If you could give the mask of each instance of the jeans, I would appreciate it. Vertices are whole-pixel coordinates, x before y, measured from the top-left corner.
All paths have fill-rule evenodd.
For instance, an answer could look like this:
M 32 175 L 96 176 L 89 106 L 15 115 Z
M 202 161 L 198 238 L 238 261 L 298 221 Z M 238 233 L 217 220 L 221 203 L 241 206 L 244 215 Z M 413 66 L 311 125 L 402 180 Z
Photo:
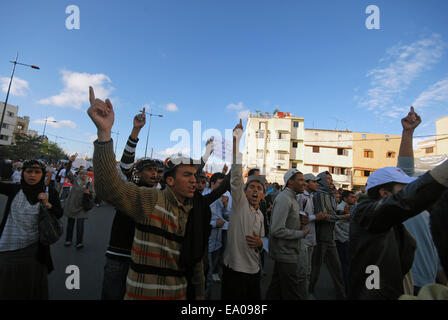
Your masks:
M 211 299 L 211 288 L 213 284 L 212 274 L 217 273 L 218 273 L 221 253 L 221 249 L 217 250 L 209 253 L 208 255 L 209 267 L 206 279 L 206 289 L 205 296 L 207 300 Z
M 84 218 L 75 219 L 71 218 L 68 218 L 68 221 L 66 233 L 66 241 L 70 241 L 71 243 L 73 236 L 73 232 L 75 221 L 76 219 L 76 244 L 79 244 L 83 242 L 84 226 Z
M 341 242 L 337 240 L 335 240 L 341 264 L 344 283 L 347 290 L 348 286 L 348 279 L 349 259 L 349 241 L 343 242 Z
M 104 273 L 101 300 L 123 300 L 126 290 L 126 281 L 130 263 L 129 260 L 124 260 L 107 257 L 106 262 L 104 269 Z

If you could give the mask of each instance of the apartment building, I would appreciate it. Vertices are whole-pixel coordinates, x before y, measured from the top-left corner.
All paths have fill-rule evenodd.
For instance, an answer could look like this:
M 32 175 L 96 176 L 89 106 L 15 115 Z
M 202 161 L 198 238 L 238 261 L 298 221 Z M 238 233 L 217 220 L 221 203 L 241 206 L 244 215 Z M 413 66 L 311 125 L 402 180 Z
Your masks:
M 303 172 L 304 164 L 304 119 L 300 117 L 294 117 L 289 113 L 279 112 L 275 114 L 265 113 L 250 114 L 245 127 L 245 147 L 243 155 L 243 166 L 247 172 L 249 169 L 257 167 L 264 174 L 269 182 L 276 182 L 282 185 L 284 184 L 283 177 L 287 170 L 294 167 Z
M 365 185 L 370 174 L 379 168 L 388 167 L 393 167 L 397 165 L 398 155 L 401 139 L 401 135 L 392 135 L 380 134 L 357 132 L 353 132 L 353 159 L 352 182 L 352 188 L 359 188 Z
M 6 108 L 0 133 L 0 145 L 11 145 L 14 131 L 16 126 L 18 110 L 18 106 L 7 104 Z M 0 119 L 4 109 L 5 104 L 4 102 L 0 102 Z
M 448 116 L 445 116 L 436 120 L 436 136 L 432 138 L 422 141 L 417 144 L 417 148 L 414 152 L 414 158 L 420 158 L 436 156 L 447 155 L 448 157 Z
M 352 185 L 353 151 L 352 141 L 353 136 L 351 131 L 322 130 L 320 129 L 305 129 L 305 139 L 304 143 L 305 151 L 305 160 L 303 173 L 312 173 L 316 175 L 324 171 L 329 171 L 332 175 L 335 186 L 338 188 L 350 189 Z

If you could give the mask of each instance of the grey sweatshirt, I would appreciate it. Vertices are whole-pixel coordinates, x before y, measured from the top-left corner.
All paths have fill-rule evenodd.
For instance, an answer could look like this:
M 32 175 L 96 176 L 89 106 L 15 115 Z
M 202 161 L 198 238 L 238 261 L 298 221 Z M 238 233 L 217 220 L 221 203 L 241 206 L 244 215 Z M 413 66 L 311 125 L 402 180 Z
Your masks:
M 269 253 L 274 260 L 286 263 L 298 263 L 301 244 L 301 239 L 306 236 L 306 232 L 301 230 L 300 213 L 300 208 L 296 197 L 296 193 L 287 187 L 276 198 L 273 205 L 269 238 Z

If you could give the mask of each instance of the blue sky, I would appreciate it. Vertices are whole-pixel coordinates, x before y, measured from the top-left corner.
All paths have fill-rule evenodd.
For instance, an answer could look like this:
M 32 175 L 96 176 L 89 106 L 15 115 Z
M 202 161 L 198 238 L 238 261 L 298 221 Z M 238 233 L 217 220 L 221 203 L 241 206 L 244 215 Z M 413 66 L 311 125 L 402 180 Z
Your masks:
M 120 155 L 132 126 L 132 117 L 146 104 L 153 113 L 164 114 L 164 118 L 151 118 L 149 149 L 154 148 L 154 157 L 165 158 L 179 141 L 169 141 L 174 129 L 183 128 L 193 136 L 193 121 L 201 120 L 201 131 L 213 128 L 223 132 L 234 127 L 239 116 L 258 110 L 271 113 L 275 108 L 305 118 L 305 128 L 335 129 L 396 134 L 401 134 L 400 118 L 406 114 L 410 105 L 414 104 L 424 121 L 415 134 L 420 136 L 435 134 L 435 119 L 448 115 L 448 0 L 410 1 L 349 0 L 345 1 L 238 1 L 234 0 L 170 1 L 0 1 L 0 84 L 2 88 L 0 100 L 4 100 L 14 58 L 17 51 L 21 62 L 40 66 L 38 71 L 21 66 L 17 67 L 9 103 L 19 106 L 19 115 L 31 116 L 31 129 L 43 132 L 42 118 L 51 117 L 59 123 L 48 123 L 46 131 L 51 141 L 57 140 L 66 151 L 92 155 L 92 140 L 97 130 L 86 114 L 88 106 L 88 84 L 93 85 L 98 96 L 112 99 L 116 114 L 113 131 L 119 131 L 118 150 Z M 376 5 L 380 10 L 380 30 L 368 30 L 364 24 L 368 16 L 365 12 L 368 5 Z M 68 5 L 76 5 L 80 11 L 80 30 L 67 30 L 65 23 L 69 15 L 65 12 Z M 137 157 L 144 156 L 147 126 L 141 131 Z

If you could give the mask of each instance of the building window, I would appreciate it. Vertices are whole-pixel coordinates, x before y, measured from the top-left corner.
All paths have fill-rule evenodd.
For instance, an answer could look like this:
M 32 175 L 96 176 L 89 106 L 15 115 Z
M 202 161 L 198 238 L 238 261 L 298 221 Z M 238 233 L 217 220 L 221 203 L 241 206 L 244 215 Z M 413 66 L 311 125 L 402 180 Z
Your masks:
M 281 166 L 279 165 L 275 167 L 278 169 L 281 169 Z
M 21 125 L 17 125 L 17 129 L 19 130 L 23 130 L 23 126 Z
M 298 143 L 296 142 L 292 142 L 292 146 L 293 148 L 297 148 L 298 147 Z
M 362 134 L 362 139 L 366 139 L 366 134 Z
M 281 153 L 278 153 L 276 157 L 277 160 L 285 160 L 285 154 Z
M 430 147 L 425 149 L 425 153 L 429 154 L 427 153 L 433 153 L 434 151 L 434 147 Z
M 2 126 L 2 128 L 8 129 L 9 128 L 9 124 L 5 123 L 3 123 Z
M 10 117 L 14 117 L 14 113 L 13 112 L 9 112 L 8 110 L 8 116 Z
M 388 135 L 386 135 L 385 138 L 386 141 L 389 141 L 390 136 Z
M 313 173 L 318 173 L 319 171 L 319 166 L 313 165 L 312 168 Z
M 282 133 L 281 132 L 277 132 L 277 139 L 280 139 L 278 140 L 282 139 Z
M 389 151 L 386 153 L 386 157 L 389 158 L 395 158 L 396 153 L 392 151 Z
M 5 135 L 0 135 L 0 140 L 8 141 L 9 140 L 9 136 Z
M 296 128 L 300 127 L 299 126 L 299 122 L 298 121 L 294 121 L 293 123 L 293 127 Z
M 373 158 L 374 156 L 374 154 L 372 150 L 365 149 L 364 152 L 364 158 Z
M 343 148 L 338 148 L 337 151 L 337 155 L 348 156 L 348 150 Z
M 363 170 L 362 172 L 362 176 L 365 177 L 369 177 L 371 172 L 367 170 Z
M 319 153 L 320 152 L 319 147 L 320 146 L 314 146 L 312 147 L 313 149 L 313 153 Z
M 297 163 L 293 162 L 292 165 L 292 169 L 296 169 L 297 167 Z
M 264 131 L 257 131 L 256 133 L 256 137 L 260 139 L 264 139 Z

